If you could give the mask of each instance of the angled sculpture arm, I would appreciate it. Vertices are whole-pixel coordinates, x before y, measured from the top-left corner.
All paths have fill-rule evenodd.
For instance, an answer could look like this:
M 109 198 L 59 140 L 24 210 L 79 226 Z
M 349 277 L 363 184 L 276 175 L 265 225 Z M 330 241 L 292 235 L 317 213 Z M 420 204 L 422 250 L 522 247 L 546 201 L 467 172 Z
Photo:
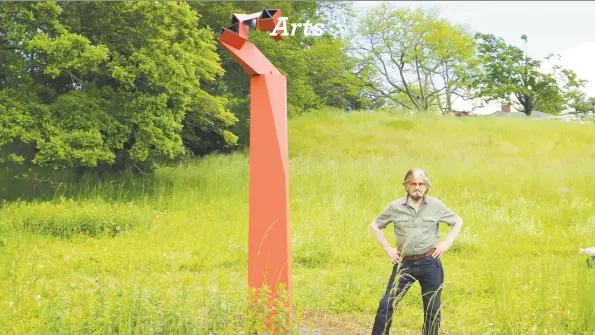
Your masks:
M 219 41 L 250 76 L 261 74 L 281 74 L 274 66 L 260 51 L 255 45 L 247 41 L 250 28 L 271 32 L 273 31 L 278 22 L 278 18 L 282 15 L 279 10 L 270 10 L 264 9 L 262 12 L 250 14 L 232 14 L 232 23 L 228 28 L 223 28 Z M 283 38 L 279 32 L 273 38 L 280 41 Z

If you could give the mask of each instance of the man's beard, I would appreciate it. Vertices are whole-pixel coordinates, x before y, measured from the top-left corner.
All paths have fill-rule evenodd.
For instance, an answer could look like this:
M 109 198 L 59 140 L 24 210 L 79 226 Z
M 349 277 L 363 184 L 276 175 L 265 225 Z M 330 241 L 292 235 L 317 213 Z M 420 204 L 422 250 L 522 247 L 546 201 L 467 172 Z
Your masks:
M 414 191 L 409 193 L 410 198 L 417 201 L 418 200 L 422 199 L 424 195 L 423 192 L 419 191 Z

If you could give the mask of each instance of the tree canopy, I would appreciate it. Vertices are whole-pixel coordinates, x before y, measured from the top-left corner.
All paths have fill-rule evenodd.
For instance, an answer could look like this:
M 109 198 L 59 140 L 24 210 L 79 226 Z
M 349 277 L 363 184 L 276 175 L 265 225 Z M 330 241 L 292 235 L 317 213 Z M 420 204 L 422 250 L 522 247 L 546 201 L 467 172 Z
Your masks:
M 529 116 L 533 110 L 550 113 L 557 114 L 564 110 L 567 106 L 568 98 L 584 85 L 585 80 L 580 80 L 573 71 L 555 66 L 550 74 L 540 70 L 542 62 L 530 57 L 518 47 L 508 44 L 502 39 L 490 34 L 477 33 L 475 37 L 477 41 L 479 62 L 481 66 L 475 77 L 473 87 L 477 90 L 477 97 L 484 97 L 487 101 L 500 100 L 512 102 L 521 110 Z M 528 37 L 523 34 L 521 38 L 526 44 Z
M 182 122 L 187 114 L 195 114 L 198 127 L 215 129 L 228 143 L 233 144 L 236 138 L 224 129 L 236 121 L 235 116 L 224 108 L 224 98 L 211 96 L 199 86 L 201 81 L 212 81 L 223 74 L 212 32 L 207 29 L 197 29 L 199 15 L 184 3 L 141 2 L 137 3 L 123 2 L 63 3 L 42 2 L 38 3 L 1 3 L 0 40 L 0 101 L 1 145 L 18 141 L 35 148 L 32 158 L 16 154 L 12 157 L 29 161 L 42 166 L 63 167 L 79 165 L 93 167 L 127 161 L 136 164 L 174 159 L 185 153 L 181 136 Z
M 331 107 L 347 111 L 385 106 L 413 112 L 451 113 L 456 98 L 511 102 L 528 114 L 535 110 L 553 113 L 568 111 L 583 115 L 593 110 L 593 99 L 582 91 L 586 83 L 570 70 L 555 66 L 547 73 L 541 70 L 541 62 L 500 38 L 487 33 L 472 34 L 468 29 L 445 20 L 437 10 L 418 8 L 392 9 L 385 5 L 357 19 L 348 2 L 238 2 L 0 2 L 0 162 L 55 168 L 123 169 L 130 166 L 144 172 L 159 164 L 175 162 L 186 155 L 197 156 L 249 147 L 249 77 L 217 41 L 221 28 L 229 25 L 232 13 L 254 13 L 266 8 L 279 8 L 291 23 L 325 24 L 323 36 L 306 36 L 303 28 L 281 41 L 275 41 L 267 33 L 251 30 L 250 39 L 288 79 L 288 116 L 292 117 L 317 109 Z M 355 35 L 344 34 L 345 27 L 353 24 Z M 529 37 L 523 34 L 520 39 L 528 44 Z
M 249 77 L 217 42 L 219 28 L 228 25 L 233 12 L 259 12 L 263 4 L 230 2 L 218 3 L 149 2 L 50 2 L 28 3 L 0 3 L 0 143 L 2 160 L 59 168 L 70 167 L 116 167 L 135 166 L 141 170 L 149 169 L 156 164 L 174 161 L 187 153 L 197 155 L 229 150 L 248 144 Z M 278 43 L 263 33 L 252 31 L 250 38 L 288 78 L 288 107 L 290 117 L 323 106 L 351 109 L 361 108 L 365 102 L 358 90 L 357 79 L 351 72 L 355 64 L 347 54 L 344 41 L 329 33 L 317 38 L 303 36 L 303 31 Z M 267 8 L 278 8 L 293 21 L 329 22 L 321 13 L 324 6 L 340 11 L 344 5 L 306 2 L 266 3 Z
M 445 113 L 452 112 L 453 97 L 463 95 L 467 84 L 467 72 L 475 66 L 473 58 L 474 46 L 472 36 L 463 27 L 454 25 L 439 17 L 438 12 L 421 9 L 390 9 L 386 5 L 372 11 L 362 19 L 359 32 L 362 41 L 358 47 L 358 53 L 365 64 L 372 69 L 374 75 L 367 84 L 377 93 L 400 107 L 420 112 L 426 112 L 433 108 L 438 108 Z

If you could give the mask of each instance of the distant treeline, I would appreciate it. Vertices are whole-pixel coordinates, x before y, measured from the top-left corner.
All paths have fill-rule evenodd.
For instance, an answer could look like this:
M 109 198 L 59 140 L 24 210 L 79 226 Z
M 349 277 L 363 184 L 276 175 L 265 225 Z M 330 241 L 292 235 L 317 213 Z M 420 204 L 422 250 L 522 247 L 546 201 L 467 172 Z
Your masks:
M 231 14 L 260 12 L 263 8 L 279 8 L 290 22 L 325 23 L 323 36 L 305 36 L 302 28 L 278 43 L 262 32 L 251 31 L 250 39 L 288 79 L 288 117 L 322 108 L 335 108 L 348 111 L 384 107 L 420 112 L 452 113 L 452 103 L 457 96 L 468 98 L 479 97 L 516 103 L 528 114 L 533 110 L 556 113 L 567 109 L 579 113 L 593 109 L 594 102 L 580 93 L 584 83 L 571 71 L 558 68 L 547 74 L 539 72 L 540 62 L 529 57 L 522 50 L 488 34 L 472 35 L 461 27 L 447 22 L 433 10 L 380 8 L 358 19 L 349 2 L 5 2 L 0 4 L 0 164 L 61 168 L 107 170 L 134 167 L 140 171 L 149 171 L 157 165 L 175 162 L 184 157 L 242 149 L 249 145 L 249 77 L 216 41 L 221 28 L 231 23 Z

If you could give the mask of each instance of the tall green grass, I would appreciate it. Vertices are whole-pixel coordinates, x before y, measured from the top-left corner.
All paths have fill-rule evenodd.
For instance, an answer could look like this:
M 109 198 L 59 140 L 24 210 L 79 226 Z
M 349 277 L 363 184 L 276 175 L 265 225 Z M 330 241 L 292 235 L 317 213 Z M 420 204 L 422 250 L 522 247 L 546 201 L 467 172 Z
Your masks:
M 293 264 L 293 297 L 296 323 L 303 327 L 321 327 L 300 315 L 314 311 L 335 314 L 361 323 L 361 333 L 369 333 L 375 311 L 391 271 L 391 265 L 366 226 L 391 201 L 403 195 L 402 178 L 410 167 L 423 167 L 434 181 L 430 194 L 440 198 L 464 219 L 464 227 L 454 245 L 443 257 L 445 275 L 442 330 L 447 334 L 594 334 L 595 330 L 595 269 L 588 268 L 577 248 L 595 245 L 595 125 L 555 121 L 470 117 L 401 116 L 384 113 L 341 113 L 323 112 L 293 119 L 289 122 L 291 241 Z M 0 214 L 0 333 L 34 334 L 247 334 L 259 326 L 247 314 L 248 291 L 247 286 L 248 157 L 245 152 L 228 155 L 215 155 L 157 171 L 154 176 L 126 175 L 111 179 L 88 176 L 76 182 L 37 183 L 36 191 L 5 184 L 12 200 L 3 203 Z M 408 334 L 420 331 L 423 317 L 419 284 L 412 286 L 394 315 L 394 334 Z M 394 243 L 391 225 L 385 235 Z

